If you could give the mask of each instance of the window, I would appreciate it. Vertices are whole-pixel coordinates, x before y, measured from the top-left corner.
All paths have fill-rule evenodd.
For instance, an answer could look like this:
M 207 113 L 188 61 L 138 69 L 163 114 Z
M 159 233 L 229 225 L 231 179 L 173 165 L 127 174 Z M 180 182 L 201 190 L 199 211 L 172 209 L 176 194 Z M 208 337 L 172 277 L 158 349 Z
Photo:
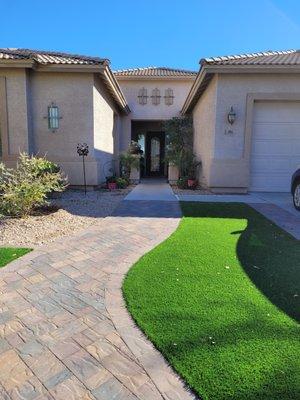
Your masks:
M 165 100 L 165 104 L 168 105 L 172 105 L 173 103 L 174 96 L 173 91 L 171 88 L 169 88 L 165 90 L 165 97 L 164 95 Z
M 143 105 L 147 104 L 147 97 L 148 99 L 147 93 L 147 89 L 145 88 L 143 88 L 139 90 L 138 98 L 139 102 L 139 104 Z
M 160 166 L 160 139 L 155 137 L 151 139 L 151 160 L 150 171 L 153 172 L 159 172 Z
M 57 106 L 52 103 L 49 107 L 48 105 L 48 128 L 53 131 L 57 130 L 59 127 L 59 121 L 60 117 L 59 114 L 59 110 L 58 106 Z
M 156 89 L 153 89 L 151 99 L 152 97 L 152 104 L 155 105 L 159 105 L 160 103 L 160 98 L 161 98 L 159 89 L 158 88 L 154 88 Z

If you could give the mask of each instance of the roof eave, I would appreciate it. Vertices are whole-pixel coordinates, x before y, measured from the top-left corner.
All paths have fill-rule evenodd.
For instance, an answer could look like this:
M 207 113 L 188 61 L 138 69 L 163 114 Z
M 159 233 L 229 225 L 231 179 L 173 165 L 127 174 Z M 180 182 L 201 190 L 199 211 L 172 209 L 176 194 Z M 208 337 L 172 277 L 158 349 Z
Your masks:
M 213 73 L 271 73 L 269 72 L 278 73 L 286 73 L 288 68 L 288 73 L 300 73 L 300 65 L 284 64 L 286 65 L 278 64 L 259 64 L 229 65 L 222 65 L 224 64 L 216 65 L 210 64 L 206 64 L 201 68 Z
M 104 77 L 109 86 L 110 90 L 118 105 L 120 109 L 124 114 L 128 115 L 131 111 L 129 107 L 121 89 L 114 75 L 108 65 L 102 70 L 102 74 Z
M 199 99 L 204 92 L 207 86 L 213 75 L 218 73 L 231 74 L 239 74 L 274 73 L 287 73 L 287 69 L 289 73 L 300 73 L 300 65 L 213 65 L 207 63 L 203 64 L 191 89 L 186 99 L 181 111 L 183 115 L 191 112 Z
M 36 71 L 41 72 L 52 72 L 56 71 L 63 72 L 84 72 L 99 73 L 99 70 L 106 68 L 106 66 L 102 64 L 90 65 L 92 64 L 39 64 L 35 63 L 33 67 Z
M 114 73 L 114 75 L 118 81 L 137 80 L 185 80 L 195 80 L 195 79 L 197 75 L 185 76 L 163 76 L 143 75 L 119 75 Z
M 31 59 L 27 60 L 28 59 L 0 59 L 0 68 L 33 68 L 34 64 L 35 66 L 35 61 Z
M 200 87 L 206 75 L 206 68 L 205 66 L 200 69 L 193 84 L 188 94 L 183 106 L 181 110 L 181 114 L 183 115 L 189 113 L 192 109 L 192 105 Z

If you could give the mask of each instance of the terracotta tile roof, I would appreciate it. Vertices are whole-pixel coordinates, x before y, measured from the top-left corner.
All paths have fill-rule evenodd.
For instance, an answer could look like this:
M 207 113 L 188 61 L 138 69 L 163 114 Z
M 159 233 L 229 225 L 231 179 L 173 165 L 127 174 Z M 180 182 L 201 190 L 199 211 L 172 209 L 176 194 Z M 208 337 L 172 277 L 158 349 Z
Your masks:
M 197 75 L 197 72 L 193 71 L 163 67 L 147 67 L 143 68 L 126 69 L 114 71 L 115 77 L 193 77 Z
M 36 62 L 40 64 L 60 64 L 91 65 L 95 65 L 108 64 L 110 60 L 93 57 L 57 52 L 41 51 L 28 49 L 24 49 L 0 48 L 0 60 L 31 60 Z
M 234 67 L 237 66 L 240 74 L 244 69 L 246 72 L 259 71 L 263 72 L 271 69 L 275 73 L 278 69 L 282 70 L 299 72 L 300 63 L 300 50 L 285 50 L 283 51 L 269 51 L 254 53 L 235 55 L 206 58 L 201 59 L 200 62 L 201 66 L 196 79 L 186 99 L 181 111 L 182 114 L 190 112 L 193 108 L 206 89 L 214 75 L 214 74 L 218 72 L 218 67 L 220 67 L 220 71 L 230 73 L 234 71 Z
M 201 65 L 284 65 L 300 65 L 300 50 L 287 50 L 285 51 L 270 51 L 254 53 L 235 55 L 206 58 L 200 60 Z

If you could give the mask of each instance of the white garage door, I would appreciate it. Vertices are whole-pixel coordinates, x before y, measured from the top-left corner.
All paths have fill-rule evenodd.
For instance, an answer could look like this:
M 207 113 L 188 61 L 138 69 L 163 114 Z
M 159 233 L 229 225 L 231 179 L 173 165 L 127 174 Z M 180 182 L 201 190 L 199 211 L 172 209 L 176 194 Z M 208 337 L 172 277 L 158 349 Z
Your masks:
M 250 184 L 250 190 L 255 191 L 282 192 L 286 192 L 290 191 L 290 183 L 292 174 L 300 165 L 300 102 L 292 101 L 257 101 L 254 106 L 251 159 L 250 170 L 251 175 Z

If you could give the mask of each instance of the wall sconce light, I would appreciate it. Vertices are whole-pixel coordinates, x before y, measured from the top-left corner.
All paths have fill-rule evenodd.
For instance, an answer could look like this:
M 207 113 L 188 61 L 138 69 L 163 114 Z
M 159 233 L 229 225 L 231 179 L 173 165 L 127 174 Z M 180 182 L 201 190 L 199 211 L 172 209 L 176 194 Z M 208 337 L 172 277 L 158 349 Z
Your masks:
M 236 113 L 234 111 L 232 105 L 230 109 L 230 110 L 227 116 L 228 122 L 232 125 L 235 121 L 236 117 Z

